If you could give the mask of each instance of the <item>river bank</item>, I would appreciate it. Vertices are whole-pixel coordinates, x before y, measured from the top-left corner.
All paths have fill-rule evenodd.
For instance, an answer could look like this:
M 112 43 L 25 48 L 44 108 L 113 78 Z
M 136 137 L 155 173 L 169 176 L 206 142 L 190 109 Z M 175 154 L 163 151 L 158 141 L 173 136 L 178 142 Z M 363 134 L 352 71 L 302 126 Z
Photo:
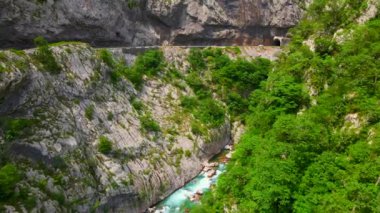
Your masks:
M 192 180 L 166 198 L 148 211 L 148 212 L 161 213 L 180 213 L 184 212 L 192 206 L 196 204 L 200 200 L 203 193 L 209 191 L 212 186 L 216 183 L 220 175 L 225 172 L 226 166 L 230 158 L 233 151 L 233 145 L 227 145 L 222 151 L 207 162 L 204 163 L 204 167 L 202 171 Z

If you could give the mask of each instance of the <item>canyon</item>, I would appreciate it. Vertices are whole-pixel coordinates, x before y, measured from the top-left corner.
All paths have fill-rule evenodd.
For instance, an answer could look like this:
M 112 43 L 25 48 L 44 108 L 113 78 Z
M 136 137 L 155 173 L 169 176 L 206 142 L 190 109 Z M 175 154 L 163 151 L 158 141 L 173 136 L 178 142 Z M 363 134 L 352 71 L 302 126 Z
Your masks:
M 378 212 L 380 138 L 379 77 L 380 27 L 379 3 L 375 0 L 361 1 L 239 0 L 1 0 L 0 5 L 0 212 L 162 212 L 174 210 L 180 212 Z
M 188 60 L 191 46 L 221 46 L 222 52 L 232 59 L 242 58 L 250 60 L 259 57 L 275 60 L 281 52 L 280 48 L 267 46 L 278 45 L 274 38 L 287 36 L 288 29 L 297 24 L 303 14 L 304 2 L 296 0 L 228 0 L 159 0 L 104 1 L 100 0 L 5 0 L 0 2 L 0 48 L 5 49 L 0 52 L 0 143 L 3 156 L 0 160 L 18 162 L 18 166 L 23 172 L 23 177 L 17 188 L 18 196 L 25 196 L 29 199 L 23 203 L 7 203 L 3 206 L 8 212 L 21 211 L 63 212 L 73 210 L 79 212 L 125 211 L 132 212 L 142 212 L 169 195 L 201 172 L 205 163 L 229 144 L 241 127 L 231 120 L 227 113 L 222 125 L 202 130 L 202 134 L 194 133 L 193 118 L 181 104 L 183 97 L 192 97 L 196 93 L 182 76 L 187 76 L 190 68 Z M 113 73 L 119 69 L 119 61 L 133 67 L 138 55 L 152 49 L 162 51 L 165 66 L 157 76 L 145 76 L 140 89 L 127 79 L 115 82 Z M 57 62 L 58 73 L 48 72 L 36 59 L 38 52 L 32 40 L 41 35 L 50 42 L 59 42 L 50 45 L 51 53 Z M 112 144 L 112 150 L 102 152 L 99 148 L 103 142 Z M 214 95 L 217 105 L 226 105 Z M 18 132 L 12 128 L 22 128 Z M 7 49 L 16 48 L 25 50 Z
M 20 162 L 18 167 L 24 171 L 25 177 L 19 184 L 19 190 L 28 189 L 29 196 L 35 197 L 35 209 L 53 212 L 73 209 L 78 212 L 99 211 L 116 211 L 141 212 L 164 198 L 196 176 L 203 168 L 204 163 L 222 150 L 237 134 L 241 134 L 241 126 L 231 122 L 228 115 L 222 124 L 215 128 L 210 128 L 200 135 L 194 132 L 193 122 L 195 118 L 182 107 L 183 97 L 194 97 L 194 92 L 182 77 L 170 78 L 171 69 L 179 70 L 179 76 L 187 74 L 190 65 L 187 61 L 190 48 L 166 47 L 161 48 L 167 68 L 155 77 L 144 77 L 143 85 L 139 89 L 128 80 L 113 83 L 112 76 L 115 68 L 101 58 L 101 52 L 108 51 L 115 60 L 121 60 L 132 65 L 136 59 L 136 55 L 129 53 L 122 48 L 94 49 L 87 44 L 75 42 L 52 44 L 51 49 L 61 70 L 58 74 L 46 72 L 35 60 L 36 48 L 23 51 L 9 50 L 0 52 L 1 66 L 8 70 L 0 73 L 0 122 L 2 129 L 0 140 L 4 159 Z M 249 60 L 258 57 L 274 60 L 280 52 L 280 47 L 225 47 L 221 49 L 232 58 L 242 57 Z M 102 140 L 112 141 L 112 152 L 102 153 L 99 147 Z M 147 129 L 145 121 L 157 122 L 158 130 Z M 18 210 L 25 211 L 29 208 L 21 203 L 16 205 Z M 4 206 L 10 211 L 17 210 L 12 206 Z

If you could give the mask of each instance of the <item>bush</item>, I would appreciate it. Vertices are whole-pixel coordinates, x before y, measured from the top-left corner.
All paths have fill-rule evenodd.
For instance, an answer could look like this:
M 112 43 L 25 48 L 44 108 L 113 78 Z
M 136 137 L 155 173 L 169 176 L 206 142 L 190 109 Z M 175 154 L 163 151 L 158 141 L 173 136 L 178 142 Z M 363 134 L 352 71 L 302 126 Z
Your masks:
M 201 123 L 196 121 L 192 121 L 191 124 L 191 130 L 194 135 L 205 135 L 207 133 L 207 129 L 204 127 L 203 127 Z
M 191 151 L 189 150 L 185 150 L 185 156 L 188 158 L 190 158 L 192 155 Z
M 329 55 L 333 55 L 333 53 L 337 51 L 338 47 L 337 43 L 333 40 L 335 39 L 326 36 L 324 37 L 319 37 L 315 39 L 315 52 L 324 57 Z
M 244 113 L 247 112 L 248 108 L 248 103 L 247 99 L 245 99 L 239 94 L 235 92 L 230 92 L 227 97 L 226 103 L 228 107 L 229 111 L 232 115 L 239 115 Z
M 203 54 L 201 49 L 197 48 L 192 48 L 191 50 L 190 48 L 190 53 L 188 57 L 188 60 L 190 64 L 191 69 L 194 71 L 198 71 L 206 68 L 206 63 L 205 63 Z
M 91 106 L 86 107 L 85 112 L 85 116 L 88 120 L 92 120 L 94 115 L 94 112 L 95 110 L 93 105 L 89 105 Z
M 158 132 L 160 131 L 160 127 L 158 123 L 149 115 L 145 115 L 140 117 L 140 121 L 142 128 L 149 132 Z
M 138 2 L 135 0 L 128 0 L 127 4 L 129 9 L 132 9 L 138 7 Z
M 114 68 L 116 66 L 116 62 L 114 60 L 112 55 L 108 50 L 104 49 L 103 49 L 101 51 L 100 49 L 99 55 L 101 60 L 108 66 L 112 68 Z
M 108 112 L 107 116 L 107 120 L 110 121 L 112 121 L 114 117 L 114 114 L 112 112 Z
M 52 51 L 50 49 L 48 43 L 44 38 L 39 36 L 34 41 L 34 42 L 37 47 L 37 49 L 34 54 L 34 58 L 42 64 L 44 70 L 49 72 L 53 74 L 57 74 L 60 73 L 61 69 L 60 65 L 57 63 Z
M 165 63 L 164 64 L 164 59 L 163 52 L 159 50 L 148 50 L 150 51 L 147 51 L 143 54 L 138 56 L 135 63 L 134 68 L 135 70 L 136 68 L 136 72 L 145 74 L 149 76 L 153 76 L 157 74 L 163 67 Z
M 11 197 L 14 192 L 16 185 L 21 179 L 21 177 L 20 173 L 15 165 L 11 164 L 7 164 L 1 168 L 0 171 L 0 200 L 5 200 L 10 197 Z
M 112 141 L 105 136 L 101 136 L 99 139 L 98 151 L 102 153 L 103 154 L 109 154 L 112 150 L 113 149 L 112 146 Z
M 198 100 L 194 97 L 183 96 L 180 98 L 181 104 L 180 104 L 184 109 L 191 110 L 192 110 L 197 107 L 198 103 Z
M 38 120 L 30 119 L 14 119 L 4 118 L 0 120 L 0 126 L 1 126 L 4 132 L 5 138 L 7 140 L 12 140 L 18 138 L 19 138 L 28 134 L 32 134 L 31 128 L 39 123 Z
M 208 88 L 204 85 L 200 76 L 196 73 L 193 72 L 189 74 L 188 75 L 185 80 L 186 80 L 186 83 L 197 93 L 199 91 L 203 91 L 203 92 L 208 90 Z
M 115 67 L 112 71 L 110 75 L 111 81 L 114 85 L 115 84 L 121 80 L 123 78 L 128 78 L 128 73 L 130 72 L 130 68 L 124 65 L 124 62 L 120 61 L 115 66 Z
M 137 112 L 141 112 L 144 108 L 144 104 L 139 100 L 135 98 L 133 98 L 132 102 L 132 106 Z
M 99 56 L 100 58 L 106 65 L 112 69 L 110 76 L 111 81 L 113 84 L 117 84 L 122 78 L 128 78 L 130 77 L 129 74 L 131 71 L 129 67 L 124 64 L 126 63 L 122 60 L 118 61 L 115 61 L 111 52 L 107 50 L 103 49 L 99 51 Z M 128 80 L 131 80 L 133 83 L 133 79 L 132 78 Z
M 124 69 L 126 70 L 122 74 L 129 79 L 134 85 L 137 89 L 140 89 L 142 85 L 143 81 L 143 76 L 145 75 L 150 76 L 154 76 L 158 74 L 158 72 L 162 70 L 165 64 L 164 59 L 163 52 L 159 50 L 149 50 L 143 54 L 139 55 L 136 60 L 134 65 L 128 69 Z
M 217 102 L 211 99 L 205 99 L 200 102 L 200 106 L 199 107 L 195 112 L 194 116 L 198 119 L 203 123 L 207 124 L 209 127 L 213 128 L 218 127 L 224 123 L 225 121 L 225 112 L 222 106 Z

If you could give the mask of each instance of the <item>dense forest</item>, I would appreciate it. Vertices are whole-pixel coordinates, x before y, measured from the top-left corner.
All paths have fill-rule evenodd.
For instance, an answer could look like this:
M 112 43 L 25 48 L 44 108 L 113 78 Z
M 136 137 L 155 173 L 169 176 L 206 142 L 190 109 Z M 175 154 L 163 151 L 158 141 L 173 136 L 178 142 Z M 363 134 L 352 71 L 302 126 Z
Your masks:
M 307 14 L 297 27 L 291 30 L 292 42 L 271 69 L 269 64 L 270 72 L 260 71 L 258 75 L 251 78 L 235 76 L 232 81 L 224 80 L 222 84 L 228 88 L 227 102 L 234 115 L 244 120 L 248 130 L 238 145 L 226 173 L 222 175 L 214 189 L 203 197 L 200 205 L 193 208 L 191 212 L 222 212 L 228 210 L 235 212 L 380 212 L 380 107 L 379 103 L 380 75 L 380 14 L 363 24 L 358 24 L 357 20 L 364 13 L 368 6 L 367 1 L 349 0 L 319 0 L 309 6 Z M 245 65 L 235 64 L 232 67 L 217 69 L 224 61 L 219 60 L 213 68 L 213 73 L 232 76 L 244 69 Z M 202 61 L 197 63 L 199 67 L 203 66 Z

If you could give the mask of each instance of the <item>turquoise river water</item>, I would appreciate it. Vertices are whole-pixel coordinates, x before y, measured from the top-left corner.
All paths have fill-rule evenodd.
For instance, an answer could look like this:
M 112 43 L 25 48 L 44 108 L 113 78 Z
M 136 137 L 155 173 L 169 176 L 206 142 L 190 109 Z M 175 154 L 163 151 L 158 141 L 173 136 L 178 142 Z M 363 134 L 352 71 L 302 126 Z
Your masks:
M 213 184 L 215 184 L 221 174 L 225 171 L 226 167 L 225 160 L 224 161 L 227 152 L 229 151 L 225 150 L 213 158 L 210 162 L 218 162 L 219 164 L 216 170 L 216 174 L 210 178 L 206 176 L 208 175 L 203 171 L 191 181 L 184 186 L 173 193 L 155 206 L 155 213 L 181 213 L 185 212 L 185 209 L 190 207 L 196 203 L 191 201 L 190 202 L 190 198 L 198 192 L 204 192 L 208 191 Z
M 180 213 L 184 212 L 184 208 L 191 206 L 194 203 L 190 201 L 190 197 L 191 197 L 195 194 L 200 191 L 204 192 L 210 189 L 211 185 L 216 183 L 217 179 L 218 179 L 219 175 L 223 173 L 225 169 L 225 164 L 220 163 L 214 176 L 210 178 L 208 178 L 204 171 L 200 173 L 200 174 L 187 184 L 181 188 L 176 191 L 168 197 L 159 203 L 156 207 L 155 213 Z

